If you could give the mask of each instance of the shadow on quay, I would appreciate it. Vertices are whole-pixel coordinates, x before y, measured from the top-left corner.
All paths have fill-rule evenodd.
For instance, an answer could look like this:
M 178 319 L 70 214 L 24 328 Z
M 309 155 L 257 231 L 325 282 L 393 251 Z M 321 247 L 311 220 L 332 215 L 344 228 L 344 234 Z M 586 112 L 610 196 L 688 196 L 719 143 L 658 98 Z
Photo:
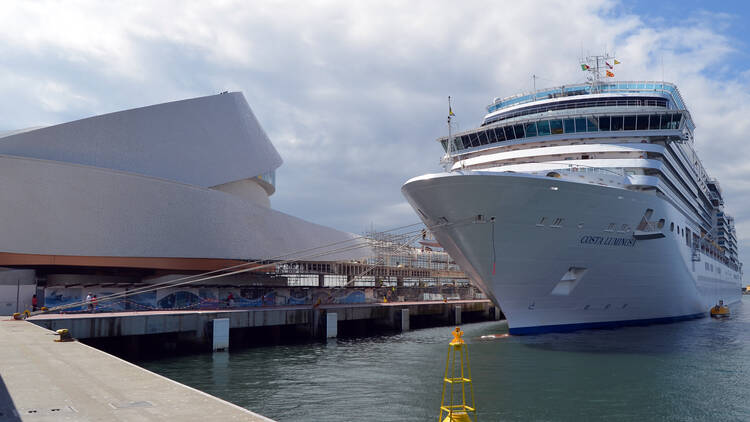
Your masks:
M 18 416 L 18 412 L 6 386 L 0 374 L 0 421 L 21 421 L 20 417 Z

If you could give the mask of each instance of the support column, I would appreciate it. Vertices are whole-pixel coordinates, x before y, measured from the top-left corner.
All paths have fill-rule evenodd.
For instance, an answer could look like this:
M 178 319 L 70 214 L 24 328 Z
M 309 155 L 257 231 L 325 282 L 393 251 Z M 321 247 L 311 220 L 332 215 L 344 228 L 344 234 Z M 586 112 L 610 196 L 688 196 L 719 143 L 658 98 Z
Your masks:
M 223 351 L 228 349 L 229 343 L 229 334 L 230 320 L 227 318 L 221 318 L 219 319 L 215 319 L 212 321 L 213 325 L 212 334 L 213 339 L 212 344 L 212 351 Z
M 502 315 L 502 312 L 500 308 L 496 306 L 494 306 L 494 320 L 500 320 Z
M 337 313 L 326 313 L 326 338 L 337 338 Z
M 411 330 L 410 329 L 410 316 L 409 309 L 401 309 L 401 327 L 400 327 L 402 332 Z
M 455 305 L 454 310 L 454 323 L 455 325 L 459 325 L 462 323 L 461 320 L 461 306 L 459 305 Z
M 324 287 L 325 279 L 325 275 L 323 274 L 319 274 L 318 277 L 318 287 Z

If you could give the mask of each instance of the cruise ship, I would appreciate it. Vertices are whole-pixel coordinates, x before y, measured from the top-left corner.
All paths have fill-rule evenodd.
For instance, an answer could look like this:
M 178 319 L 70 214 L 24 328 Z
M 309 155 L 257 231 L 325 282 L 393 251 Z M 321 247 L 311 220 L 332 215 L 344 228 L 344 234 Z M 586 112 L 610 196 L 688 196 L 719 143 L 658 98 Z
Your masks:
M 720 182 L 709 176 L 694 149 L 695 124 L 678 88 L 667 81 L 614 81 L 615 57 L 591 56 L 580 62 L 587 81 L 493 100 L 479 128 L 451 134 L 451 110 L 448 119 L 448 136 L 437 139 L 445 151 L 444 172 L 415 177 L 402 186 L 403 194 L 430 230 L 466 273 L 505 313 L 511 335 L 666 322 L 706 316 L 719 299 L 729 305 L 741 299 L 742 273 L 733 218 L 725 212 Z

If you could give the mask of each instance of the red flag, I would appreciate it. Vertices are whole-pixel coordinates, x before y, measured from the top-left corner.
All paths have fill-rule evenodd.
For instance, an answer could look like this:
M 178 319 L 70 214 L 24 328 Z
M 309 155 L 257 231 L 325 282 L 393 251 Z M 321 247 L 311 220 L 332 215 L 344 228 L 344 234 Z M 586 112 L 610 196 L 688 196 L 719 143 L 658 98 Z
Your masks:
M 613 73 L 608 70 L 606 72 L 606 76 L 609 77 L 613 77 L 615 76 L 614 73 Z

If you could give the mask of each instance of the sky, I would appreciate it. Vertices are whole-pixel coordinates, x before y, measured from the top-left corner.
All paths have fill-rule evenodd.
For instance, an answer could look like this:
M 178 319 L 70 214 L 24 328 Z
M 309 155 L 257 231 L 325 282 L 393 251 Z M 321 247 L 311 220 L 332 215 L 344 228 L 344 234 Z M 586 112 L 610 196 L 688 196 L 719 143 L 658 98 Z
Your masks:
M 285 162 L 277 171 L 277 191 L 271 198 L 273 208 L 321 224 L 356 233 L 372 228 L 383 230 L 419 221 L 399 191 L 408 178 L 438 170 L 442 150 L 435 139 L 446 134 L 447 98 L 450 94 L 460 131 L 478 126 L 491 100 L 531 89 L 536 74 L 538 88 L 584 81 L 578 62 L 582 54 L 614 53 L 620 62 L 615 80 L 665 80 L 677 83 L 697 125 L 694 144 L 708 173 L 720 180 L 729 213 L 736 217 L 742 261 L 750 263 L 750 86 L 748 7 L 743 2 L 578 0 L 466 2 L 444 1 L 170 1 L 43 1 L 3 2 L 0 11 L 0 131 L 54 124 L 109 112 L 227 91 L 241 91 Z

